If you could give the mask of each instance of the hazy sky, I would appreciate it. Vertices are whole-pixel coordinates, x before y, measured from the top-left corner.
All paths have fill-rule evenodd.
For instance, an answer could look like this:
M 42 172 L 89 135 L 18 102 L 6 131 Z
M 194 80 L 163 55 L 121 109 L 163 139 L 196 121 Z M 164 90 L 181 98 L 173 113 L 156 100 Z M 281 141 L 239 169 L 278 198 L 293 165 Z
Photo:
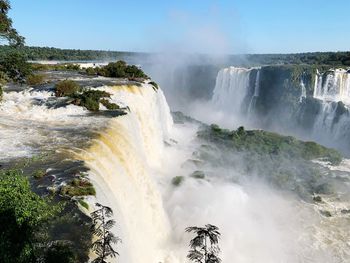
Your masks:
M 200 0 L 166 1 L 94 0 L 11 0 L 12 8 L 10 15 L 14 21 L 14 25 L 22 35 L 26 37 L 27 45 L 67 48 L 116 50 L 133 51 L 156 51 L 169 50 L 186 52 L 225 53 L 284 53 L 314 51 L 335 51 L 350 50 L 350 24 L 349 20 L 350 0 L 224 0 L 220 1 Z

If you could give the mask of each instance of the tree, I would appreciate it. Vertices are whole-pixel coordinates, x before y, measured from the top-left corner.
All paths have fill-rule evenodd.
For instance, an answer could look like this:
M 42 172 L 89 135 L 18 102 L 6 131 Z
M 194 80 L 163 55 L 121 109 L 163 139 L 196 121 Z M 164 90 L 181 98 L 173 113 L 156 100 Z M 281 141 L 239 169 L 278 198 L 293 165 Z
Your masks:
M 92 263 L 107 263 L 107 257 L 115 257 L 120 254 L 114 250 L 113 245 L 121 241 L 121 239 L 113 234 L 111 231 L 116 222 L 112 219 L 107 219 L 113 216 L 113 212 L 111 208 L 102 205 L 98 203 L 95 204 L 99 209 L 91 213 L 91 215 L 93 222 L 92 230 L 94 235 L 97 236 L 97 240 L 92 244 L 92 248 L 98 257 L 93 260 Z
M 31 70 L 30 66 L 27 62 L 26 56 L 21 52 L 15 49 L 10 50 L 5 56 L 0 58 L 0 70 L 6 73 L 7 77 L 11 79 L 16 82 L 24 83 L 25 82 L 25 78 L 31 74 Z
M 24 43 L 24 37 L 20 36 L 16 30 L 12 26 L 12 21 L 8 16 L 8 12 L 11 8 L 11 6 L 8 0 L 0 0 L 0 38 L 8 41 L 11 46 L 22 46 Z
M 190 227 L 186 228 L 186 232 L 190 233 L 192 232 L 197 235 L 190 241 L 190 246 L 191 250 L 189 252 L 187 256 L 191 261 L 198 263 L 218 263 L 222 261 L 218 256 L 220 250 L 218 244 L 219 239 L 221 234 L 220 233 L 218 227 L 208 224 L 203 227 Z
M 35 262 L 37 258 L 36 251 L 40 250 L 41 244 L 39 238 L 41 227 L 53 217 L 57 211 L 57 207 L 53 206 L 46 200 L 42 198 L 35 193 L 31 191 L 30 185 L 28 180 L 19 170 L 12 170 L 0 173 L 0 262 L 6 263 L 10 263 L 14 262 L 19 263 L 26 263 Z

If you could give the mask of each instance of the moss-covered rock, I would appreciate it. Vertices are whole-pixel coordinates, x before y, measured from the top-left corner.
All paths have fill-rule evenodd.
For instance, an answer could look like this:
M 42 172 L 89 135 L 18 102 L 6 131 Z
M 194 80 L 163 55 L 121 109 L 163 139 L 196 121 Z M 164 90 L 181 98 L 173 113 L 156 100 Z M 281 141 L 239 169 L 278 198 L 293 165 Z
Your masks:
M 46 174 L 46 171 L 42 169 L 39 169 L 35 171 L 32 173 L 32 175 L 35 179 L 39 179 L 43 178 Z
M 171 181 L 172 185 L 177 186 L 181 185 L 185 178 L 182 176 L 175 176 Z
M 198 179 L 204 179 L 205 177 L 205 173 L 202 171 L 196 170 L 198 171 L 194 171 L 190 176 L 190 177 Z

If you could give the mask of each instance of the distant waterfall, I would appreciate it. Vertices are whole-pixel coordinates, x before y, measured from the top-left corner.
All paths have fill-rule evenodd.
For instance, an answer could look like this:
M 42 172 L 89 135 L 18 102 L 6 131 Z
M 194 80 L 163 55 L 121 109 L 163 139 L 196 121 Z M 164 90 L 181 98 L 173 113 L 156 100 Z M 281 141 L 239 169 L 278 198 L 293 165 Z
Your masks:
M 300 83 L 301 89 L 301 94 L 299 100 L 299 102 L 302 102 L 303 98 L 306 98 L 306 88 L 303 80 L 302 79 Z
M 317 70 L 317 74 L 315 80 L 313 97 L 322 101 L 322 107 L 315 121 L 313 129 L 313 137 L 326 141 L 333 140 L 343 142 L 340 148 L 347 148 L 349 136 L 348 131 L 350 127 L 350 117 L 348 108 L 350 104 L 350 75 L 349 71 L 342 69 L 338 69 L 334 70 L 331 70 L 321 74 Z
M 260 71 L 259 69 L 253 68 L 248 69 L 244 68 L 229 67 L 224 69 L 220 70 L 217 76 L 215 88 L 213 94 L 212 100 L 212 104 L 217 108 L 221 110 L 229 113 L 234 114 L 240 113 L 246 99 L 249 101 L 248 107 L 250 112 L 255 104 L 256 99 L 259 95 Z M 252 75 L 253 70 L 258 71 L 255 75 L 255 79 L 252 79 L 253 73 Z
M 258 96 L 259 98 L 260 86 L 260 70 L 258 70 L 257 73 L 255 81 L 254 89 L 254 93 L 252 97 L 251 98 L 248 109 L 248 114 L 251 114 L 255 107 Z
M 350 104 L 350 72 L 346 70 L 342 69 L 337 69 L 335 70 L 328 71 L 322 74 L 321 75 L 318 71 L 315 80 L 314 93 L 314 97 L 326 101 L 341 101 L 346 104 Z

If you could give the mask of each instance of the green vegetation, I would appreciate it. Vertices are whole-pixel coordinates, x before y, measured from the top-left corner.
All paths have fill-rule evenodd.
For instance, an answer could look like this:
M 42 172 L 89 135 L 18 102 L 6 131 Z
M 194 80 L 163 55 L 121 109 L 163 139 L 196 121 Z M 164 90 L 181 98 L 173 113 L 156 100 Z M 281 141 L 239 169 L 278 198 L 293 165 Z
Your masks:
M 9 52 L 0 57 L 0 71 L 4 73 L 0 74 L 5 77 L 5 80 L 11 80 L 17 82 L 24 83 L 27 76 L 31 75 L 31 68 L 29 64 L 27 63 L 27 59 L 25 55 L 13 47 Z
M 182 176 L 176 176 L 172 178 L 171 182 L 174 186 L 178 186 L 183 182 L 185 178 Z
M 60 192 L 61 195 L 67 195 L 72 197 L 75 196 L 80 196 L 95 195 L 96 193 L 95 189 L 92 184 L 92 183 L 85 179 L 76 178 L 71 181 L 65 185 L 61 187 Z
M 72 96 L 73 95 L 81 90 L 81 88 L 79 85 L 79 84 L 72 80 L 65 80 L 58 82 L 55 86 L 55 95 L 58 97 Z
M 246 59 L 252 63 L 263 65 L 280 64 L 298 64 L 319 65 L 342 66 L 350 66 L 350 52 L 312 52 L 310 53 L 283 54 L 255 54 L 250 55 L 250 54 L 246 55 Z
M 77 201 L 79 202 L 78 203 L 83 207 L 88 210 L 89 208 L 89 207 L 88 203 L 81 199 Z
M 120 109 L 119 105 L 115 104 L 116 103 L 112 103 L 108 100 L 106 99 L 102 99 L 101 98 L 100 103 L 103 105 L 109 110 L 116 110 Z
M 93 251 L 97 256 L 91 263 L 103 263 L 108 262 L 105 260 L 111 257 L 115 257 L 120 254 L 112 247 L 119 242 L 121 242 L 120 238 L 115 236 L 111 231 L 115 224 L 115 221 L 112 219 L 107 219 L 113 216 L 113 212 L 111 208 L 97 203 L 95 204 L 99 208 L 91 214 L 93 221 L 93 233 L 97 239 L 93 242 L 92 247 Z
M 11 46 L 22 46 L 24 43 L 24 37 L 20 36 L 15 28 L 12 27 L 12 20 L 8 17 L 8 13 L 11 8 L 11 6 L 8 0 L 1 0 L 0 3 L 0 18 L 1 16 L 0 23 L 0 38 L 2 39 L 6 39 L 10 45 Z
M 46 174 L 46 171 L 43 169 L 39 169 L 35 171 L 34 171 L 32 175 L 35 179 L 39 179 L 43 178 Z
M 197 171 L 199 170 L 195 171 L 189 176 L 197 179 L 204 179 L 205 177 L 205 173 L 202 171 Z
M 245 131 L 244 127 L 240 127 L 235 131 L 231 131 L 219 128 L 217 125 L 211 125 L 211 129 L 198 132 L 200 137 L 216 141 L 225 141 L 229 146 L 238 151 L 249 151 L 259 155 L 280 156 L 290 159 L 302 159 L 306 160 L 321 159 L 328 161 L 334 165 L 340 164 L 342 158 L 341 154 L 338 151 L 324 147 L 314 142 L 306 142 L 300 141 L 290 136 L 284 136 L 274 133 L 261 130 L 253 130 Z
M 40 241 L 40 228 L 51 219 L 58 212 L 58 208 L 52 205 L 47 201 L 31 191 L 30 185 L 28 179 L 22 175 L 18 170 L 1 172 L 0 177 L 0 261 L 5 263 L 16 262 L 34 262 L 36 250 L 38 249 L 36 243 Z
M 235 167 L 235 171 L 246 176 L 256 176 L 274 186 L 280 189 L 289 190 L 300 195 L 301 198 L 311 201 L 315 195 L 328 194 L 333 193 L 337 183 L 333 180 L 333 172 L 328 168 L 312 161 L 318 159 L 328 162 L 332 165 L 336 165 L 340 163 L 342 159 L 341 154 L 335 150 L 327 148 L 312 142 L 304 142 L 296 139 L 290 136 L 282 136 L 278 134 L 259 130 L 246 130 L 242 127 L 233 131 L 222 129 L 216 125 L 209 126 L 203 125 L 201 130 L 197 134 L 198 138 L 202 141 L 203 145 L 192 155 L 199 160 L 197 167 L 200 168 L 207 162 L 216 167 L 221 167 L 226 168 Z M 241 180 L 239 176 L 234 180 Z
M 90 90 L 85 90 L 81 93 L 75 93 L 70 97 L 74 98 L 73 104 L 84 107 L 89 110 L 92 111 L 98 111 L 99 109 L 99 105 L 101 101 L 102 98 L 105 98 L 110 97 L 110 94 L 104 91 L 96 90 L 92 90 L 88 89 Z M 108 106 L 112 108 L 116 107 L 111 102 Z
M 109 110 L 117 110 L 121 108 L 118 105 L 110 102 L 107 98 L 108 98 L 112 95 L 104 91 L 98 90 L 88 89 L 84 89 L 76 82 L 72 80 L 65 80 L 58 82 L 55 86 L 55 95 L 58 97 L 68 97 L 72 99 L 71 102 L 75 105 L 84 107 L 91 111 L 98 111 L 100 107 L 99 108 L 100 103 L 105 106 Z
M 142 55 L 142 53 L 124 52 L 113 51 L 91 50 L 87 50 L 61 49 L 49 47 L 35 47 L 23 46 L 19 48 L 28 58 L 30 60 L 42 60 L 79 61 L 104 60 L 108 58 L 115 60 L 122 59 L 137 55 Z M 3 45 L 5 46 L 0 46 L 0 55 L 8 52 L 9 46 Z
M 79 64 L 71 63 L 66 63 L 50 64 L 32 63 L 31 64 L 31 68 L 36 71 L 78 71 L 80 70 L 80 66 Z
M 219 240 L 221 235 L 219 231 L 219 228 L 208 223 L 205 227 L 189 227 L 184 230 L 188 233 L 195 233 L 196 236 L 190 241 L 190 249 L 188 253 L 187 258 L 192 261 L 198 263 L 220 263 L 221 261 L 218 255 L 220 251 L 219 244 L 218 246 Z
M 29 75 L 26 79 L 26 83 L 31 86 L 39 85 L 44 83 L 44 79 L 45 79 L 44 75 L 38 74 L 33 74 Z
M 105 66 L 92 68 L 88 68 L 86 69 L 86 73 L 90 75 L 97 75 L 106 77 L 119 78 L 140 79 L 147 79 L 149 78 L 141 69 L 134 65 L 129 65 L 124 61 L 120 60 L 116 62 L 112 62 Z
M 155 90 L 158 90 L 159 88 L 158 84 L 156 82 L 152 81 L 148 83 L 153 86 Z

